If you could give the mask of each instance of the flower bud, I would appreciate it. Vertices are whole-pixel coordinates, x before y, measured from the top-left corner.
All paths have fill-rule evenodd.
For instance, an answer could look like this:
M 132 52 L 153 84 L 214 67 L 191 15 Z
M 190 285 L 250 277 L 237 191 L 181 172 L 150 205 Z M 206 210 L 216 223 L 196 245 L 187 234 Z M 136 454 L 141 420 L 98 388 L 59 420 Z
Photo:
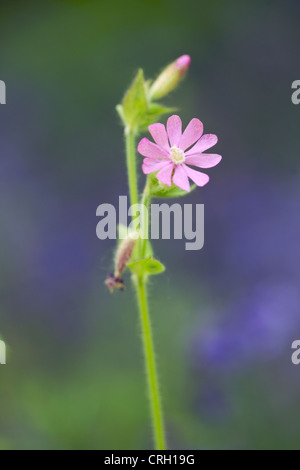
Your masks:
M 121 276 L 127 265 L 130 260 L 133 250 L 137 240 L 130 236 L 129 236 L 121 242 L 117 250 L 115 258 L 115 269 L 114 274 L 109 274 L 108 278 L 106 279 L 105 283 L 112 293 L 115 288 L 119 289 L 123 291 L 125 287 L 124 282 L 121 278 Z
M 166 67 L 154 82 L 150 88 L 149 92 L 150 98 L 154 100 L 159 99 L 166 95 L 175 89 L 185 74 L 188 69 L 191 62 L 191 59 L 189 55 L 183 55 Z

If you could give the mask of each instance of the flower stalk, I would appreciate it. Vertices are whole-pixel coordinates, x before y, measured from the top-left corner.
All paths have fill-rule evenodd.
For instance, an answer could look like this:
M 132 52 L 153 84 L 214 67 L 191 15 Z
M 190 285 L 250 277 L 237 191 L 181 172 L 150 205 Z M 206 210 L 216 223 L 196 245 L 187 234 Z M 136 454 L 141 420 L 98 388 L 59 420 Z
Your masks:
M 133 281 L 133 285 L 136 291 L 137 300 L 142 331 L 142 338 L 145 362 L 145 366 L 147 378 L 148 394 L 151 406 L 151 414 L 155 446 L 156 450 L 162 450 L 166 449 L 165 433 L 162 415 L 162 410 L 154 348 L 148 305 L 147 294 L 147 275 L 142 272 L 138 274 L 133 273 L 132 277 Z M 126 127 L 125 133 L 126 145 L 126 156 L 130 201 L 131 205 L 138 203 L 138 192 L 136 170 L 135 136 L 133 131 Z M 140 238 L 138 242 L 137 258 L 142 260 L 145 256 L 147 239 Z M 150 201 L 149 185 L 147 181 L 141 200 L 147 209 Z M 149 212 L 145 211 L 146 215 Z
M 128 181 L 131 206 L 139 204 L 136 157 L 136 150 L 144 157 L 142 169 L 147 178 L 145 187 L 139 202 L 145 208 L 142 221 L 143 231 L 138 228 L 139 219 L 133 217 L 130 232 L 120 244 L 115 257 L 115 270 L 105 282 L 111 291 L 117 288 L 123 291 L 124 283 L 120 276 L 126 268 L 130 269 L 137 300 L 141 325 L 145 365 L 155 445 L 157 450 L 166 450 L 166 441 L 161 401 L 149 310 L 148 306 L 147 287 L 149 276 L 162 273 L 165 269 L 162 263 L 153 258 L 152 248 L 148 237 L 149 227 L 148 215 L 151 197 L 166 198 L 183 196 L 198 186 L 204 186 L 210 180 L 207 174 L 193 170 L 189 165 L 201 168 L 211 168 L 219 163 L 221 156 L 216 154 L 204 154 L 203 152 L 216 144 L 217 140 L 216 136 L 211 134 L 203 135 L 203 123 L 198 119 L 193 119 L 182 134 L 182 121 L 176 114 L 168 118 L 167 127 L 157 121 L 161 115 L 170 114 L 173 110 L 156 101 L 173 91 L 181 81 L 189 67 L 191 60 L 188 55 L 183 55 L 166 67 L 154 82 L 144 79 L 144 71 L 140 69 L 122 101 L 116 108 L 124 127 Z M 136 139 L 138 135 L 148 129 L 155 142 L 143 138 L 136 149 Z M 190 186 L 189 178 L 195 185 Z
M 165 450 L 166 446 L 165 433 L 162 412 L 161 400 L 158 382 L 157 370 L 153 342 L 151 325 L 148 306 L 146 279 L 142 276 L 134 276 L 134 285 L 136 289 L 140 316 L 142 331 L 142 335 L 146 370 L 147 374 L 148 390 L 151 407 L 152 423 L 154 432 L 155 450 Z
M 128 181 L 130 198 L 131 205 L 138 203 L 138 189 L 137 182 L 136 159 L 136 139 L 134 131 L 133 132 L 128 125 L 125 129 L 125 135 L 126 157 L 126 161 L 128 177 Z
M 125 285 L 120 277 L 125 267 L 131 269 L 134 289 L 135 287 L 141 325 L 149 398 L 150 402 L 155 445 L 157 450 L 166 450 L 166 443 L 158 378 L 147 296 L 147 283 L 149 275 L 158 274 L 164 271 L 164 266 L 157 260 L 152 257 L 152 250 L 147 233 L 137 238 L 135 246 L 129 241 L 122 242 L 118 249 L 115 261 L 115 272 L 108 277 L 106 284 L 112 292 L 116 288 L 123 290 Z M 136 161 L 136 136 L 156 121 L 161 115 L 170 113 L 172 109 L 154 101 L 166 95 L 175 89 L 188 69 L 190 62 L 190 57 L 186 55 L 181 57 L 165 68 L 156 80 L 151 85 L 145 80 L 143 71 L 139 70 L 131 86 L 126 93 L 121 104 L 116 108 L 124 127 L 126 154 L 126 160 L 130 200 L 131 206 L 139 203 Z M 141 197 L 141 203 L 145 208 L 143 229 L 148 231 L 149 222 L 148 218 L 148 208 L 151 200 L 153 185 L 153 179 L 147 178 L 145 188 Z M 134 233 L 138 231 L 137 224 L 133 218 Z M 157 190 L 153 193 L 157 198 Z

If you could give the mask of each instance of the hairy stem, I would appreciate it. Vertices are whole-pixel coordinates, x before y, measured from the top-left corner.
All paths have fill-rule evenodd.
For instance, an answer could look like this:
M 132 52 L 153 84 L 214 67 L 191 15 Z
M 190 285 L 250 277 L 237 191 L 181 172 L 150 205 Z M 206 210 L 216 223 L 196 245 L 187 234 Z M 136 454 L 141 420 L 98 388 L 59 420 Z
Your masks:
M 135 290 L 136 290 L 142 330 L 142 337 L 145 360 L 145 365 L 147 377 L 148 393 L 151 405 L 151 412 L 154 434 L 155 445 L 157 450 L 163 450 L 166 448 L 164 427 L 163 422 L 159 389 L 151 327 L 147 299 L 147 278 L 143 275 L 133 277 Z M 131 205 L 138 203 L 137 170 L 136 172 L 136 145 L 135 134 L 128 126 L 125 130 L 126 152 L 126 157 L 128 177 L 130 200 Z M 147 239 L 143 240 L 140 238 L 138 248 L 138 257 L 141 258 L 145 257 Z M 150 199 L 148 183 L 147 181 L 141 202 L 148 209 Z
M 142 327 L 142 335 L 144 350 L 149 396 L 151 407 L 152 420 L 156 450 L 162 450 L 166 449 L 165 436 L 162 414 L 161 402 L 158 381 L 155 357 L 153 343 L 152 333 L 148 308 L 146 283 L 144 277 L 137 277 L 135 279 L 141 323 Z
M 144 228 L 146 228 L 147 232 L 145 233 L 146 237 L 140 240 L 140 250 L 139 257 L 142 259 L 146 257 L 146 253 L 147 245 L 149 234 L 149 208 L 151 200 L 151 197 L 149 189 L 149 181 L 148 178 L 142 195 L 141 202 L 144 205 L 145 209 L 143 216 L 144 217 L 143 224 Z
M 136 151 L 135 146 L 136 143 L 135 134 L 130 128 L 126 127 L 125 130 L 126 154 L 126 161 L 127 167 L 129 188 L 130 200 L 130 205 L 138 204 L 138 189 L 137 182 L 136 159 Z

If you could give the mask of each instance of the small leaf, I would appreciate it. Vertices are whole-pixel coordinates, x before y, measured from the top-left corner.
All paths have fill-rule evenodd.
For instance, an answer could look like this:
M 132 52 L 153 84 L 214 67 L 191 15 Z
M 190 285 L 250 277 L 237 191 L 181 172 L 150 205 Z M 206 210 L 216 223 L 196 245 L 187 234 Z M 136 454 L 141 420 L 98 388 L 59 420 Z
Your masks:
M 157 121 L 160 117 L 161 116 L 165 114 L 170 114 L 176 111 L 176 108 L 166 107 L 165 106 L 158 103 L 150 103 L 148 107 L 147 112 L 144 118 L 141 122 L 140 126 L 140 130 L 146 130 L 148 127 L 150 125 L 157 122 Z
M 189 194 L 197 187 L 196 185 L 192 185 L 189 192 L 186 191 L 179 188 L 174 185 L 174 187 L 168 187 L 167 191 L 164 188 L 155 192 L 151 193 L 153 197 L 160 198 L 176 198 L 188 195 Z
M 127 125 L 132 129 L 138 127 L 139 123 L 143 118 L 146 113 L 147 109 L 147 100 L 145 88 L 143 69 L 140 69 L 137 74 L 131 86 L 125 95 L 122 102 L 123 114 L 124 119 Z
M 151 257 L 147 259 L 146 270 L 150 275 L 154 275 L 159 274 L 165 271 L 165 266 L 159 261 Z
M 124 117 L 123 106 L 120 104 L 116 106 L 116 110 L 124 126 L 125 125 L 126 125 L 125 119 Z
M 175 185 L 173 183 L 171 187 L 170 187 L 162 183 L 156 178 L 155 174 L 151 174 L 149 175 L 150 185 L 150 189 L 151 197 L 158 198 L 175 198 L 188 195 L 191 192 L 197 187 L 196 185 L 192 185 L 189 192 L 186 191 L 179 188 Z
M 144 274 L 153 275 L 159 274 L 165 271 L 165 268 L 163 264 L 150 256 L 150 257 L 140 260 L 135 261 L 128 264 L 128 266 L 135 274 L 140 275 Z
M 153 116 L 156 115 L 156 116 L 173 112 L 177 110 L 177 108 L 171 107 L 167 107 L 162 104 L 154 102 L 153 102 L 149 104 L 148 113 L 148 114 Z
M 146 240 L 145 256 L 146 258 L 148 257 L 152 257 L 153 255 L 153 251 L 152 246 L 149 240 Z

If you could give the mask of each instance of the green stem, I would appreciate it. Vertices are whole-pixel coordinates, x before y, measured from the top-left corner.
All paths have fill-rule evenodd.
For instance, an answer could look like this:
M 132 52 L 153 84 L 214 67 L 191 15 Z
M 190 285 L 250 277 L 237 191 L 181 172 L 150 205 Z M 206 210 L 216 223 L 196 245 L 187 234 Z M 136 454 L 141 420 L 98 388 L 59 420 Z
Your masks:
M 148 306 L 146 284 L 144 277 L 138 277 L 134 279 L 137 292 L 139 309 L 142 328 L 142 334 L 143 342 L 148 385 L 151 408 L 156 450 L 166 450 L 165 435 L 162 414 L 161 402 L 159 390 L 153 342 Z
M 146 236 L 147 238 L 140 240 L 140 250 L 139 257 L 142 259 L 146 257 L 146 252 L 149 235 L 149 208 L 151 200 L 151 195 L 149 189 L 149 180 L 148 178 L 142 195 L 141 202 L 145 207 L 144 220 L 144 227 L 148 227 L 148 230 Z
M 162 415 L 160 394 L 159 391 L 157 374 L 152 334 L 148 308 L 146 280 L 145 276 L 141 275 L 140 277 L 134 276 L 134 284 L 137 294 L 138 304 L 142 329 L 142 336 L 145 360 L 145 364 L 147 376 L 148 392 L 151 405 L 151 412 L 154 434 L 155 445 L 157 450 L 166 450 L 164 427 Z M 135 134 L 128 126 L 125 130 L 126 154 L 129 187 L 130 201 L 131 205 L 138 203 L 137 170 L 136 172 L 136 147 Z M 147 240 L 139 240 L 138 258 L 144 258 Z M 150 201 L 148 182 L 147 183 L 142 198 L 142 203 L 148 208 Z
M 136 144 L 135 134 L 130 128 L 126 127 L 125 130 L 126 152 L 126 159 L 128 175 L 129 190 L 130 198 L 130 205 L 138 204 L 138 191 L 137 182 L 136 159 L 136 148 L 135 142 Z

